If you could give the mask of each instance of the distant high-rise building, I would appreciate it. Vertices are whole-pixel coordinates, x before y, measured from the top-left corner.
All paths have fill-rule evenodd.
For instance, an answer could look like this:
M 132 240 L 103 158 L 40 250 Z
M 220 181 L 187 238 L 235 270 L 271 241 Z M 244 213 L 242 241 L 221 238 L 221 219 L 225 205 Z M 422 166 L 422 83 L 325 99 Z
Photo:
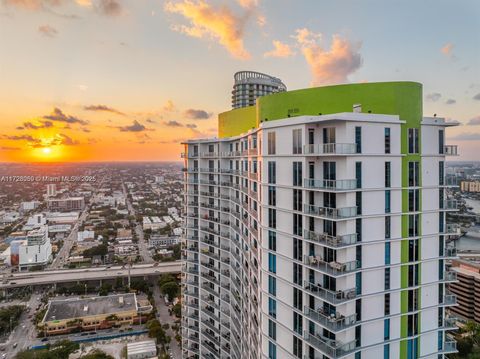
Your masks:
M 28 232 L 26 240 L 22 242 L 18 248 L 18 265 L 20 270 L 25 270 L 33 266 L 43 266 L 47 265 L 51 258 L 52 252 L 52 248 L 48 233 L 48 226 L 43 226 L 39 228 Z
M 56 196 L 56 184 L 47 184 L 47 197 L 52 197 Z
M 256 101 L 258 97 L 278 92 L 286 91 L 286 87 L 280 79 L 272 76 L 257 72 L 251 71 L 242 71 L 235 73 L 234 80 L 235 80 L 232 93 L 232 107 L 235 109 L 255 105 Z
M 457 254 L 444 242 L 451 228 L 446 225 L 446 212 L 456 211 L 456 202 L 446 197 L 445 156 L 456 154 L 456 146 L 445 144 L 445 129 L 454 124 L 437 117 L 422 117 L 422 85 L 411 81 L 330 86 L 293 91 L 264 97 L 249 111 L 236 109 L 219 115 L 219 138 L 190 140 L 185 143 L 185 243 L 183 319 L 184 358 L 231 358 L 236 359 L 289 358 L 441 358 L 456 351 L 456 345 L 445 333 L 455 328 L 455 321 L 445 315 L 446 308 L 456 304 L 456 298 L 447 291 L 446 284 L 455 280 L 455 275 L 448 271 L 445 262 Z
M 480 181 L 461 181 L 461 191 L 464 192 L 472 192 L 476 193 L 480 192 Z

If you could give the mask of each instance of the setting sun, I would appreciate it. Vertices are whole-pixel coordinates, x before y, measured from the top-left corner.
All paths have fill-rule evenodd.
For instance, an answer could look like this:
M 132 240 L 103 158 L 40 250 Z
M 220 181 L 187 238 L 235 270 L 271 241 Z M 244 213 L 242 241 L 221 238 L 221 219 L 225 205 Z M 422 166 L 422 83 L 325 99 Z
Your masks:
M 51 154 L 52 150 L 51 152 L 51 148 L 47 147 L 45 148 L 43 148 L 42 153 L 46 155 Z

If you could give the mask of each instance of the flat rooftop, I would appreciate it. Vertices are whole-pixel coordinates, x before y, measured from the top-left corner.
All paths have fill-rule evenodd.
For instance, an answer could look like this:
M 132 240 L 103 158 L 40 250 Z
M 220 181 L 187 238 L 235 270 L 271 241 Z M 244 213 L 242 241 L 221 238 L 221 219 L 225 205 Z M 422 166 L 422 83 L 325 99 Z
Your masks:
M 44 318 L 44 322 L 48 322 L 58 320 L 72 319 L 107 314 L 112 314 L 125 311 L 137 310 L 136 297 L 134 293 L 112 295 L 80 298 L 71 298 L 59 300 L 51 300 Z

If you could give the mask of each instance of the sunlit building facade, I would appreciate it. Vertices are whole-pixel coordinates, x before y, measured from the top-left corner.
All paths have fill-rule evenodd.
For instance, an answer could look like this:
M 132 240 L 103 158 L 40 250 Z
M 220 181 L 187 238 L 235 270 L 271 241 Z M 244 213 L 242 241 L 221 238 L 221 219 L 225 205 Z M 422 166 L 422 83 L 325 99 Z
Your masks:
M 258 98 L 255 106 L 233 110 L 219 115 L 219 138 L 187 141 L 185 145 L 185 196 L 186 234 L 183 278 L 183 352 L 185 358 L 436 358 L 456 351 L 456 345 L 446 332 L 455 329 L 455 319 L 446 315 L 446 308 L 456 304 L 456 297 L 446 290 L 446 284 L 456 280 L 455 274 L 447 270 L 444 262 L 456 256 L 456 249 L 446 245 L 445 238 L 453 227 L 446 225 L 446 212 L 456 210 L 456 202 L 446 197 L 445 158 L 458 152 L 456 146 L 445 144 L 445 129 L 454 124 L 440 118 L 422 117 L 422 86 L 410 81 L 332 86 L 287 92 Z

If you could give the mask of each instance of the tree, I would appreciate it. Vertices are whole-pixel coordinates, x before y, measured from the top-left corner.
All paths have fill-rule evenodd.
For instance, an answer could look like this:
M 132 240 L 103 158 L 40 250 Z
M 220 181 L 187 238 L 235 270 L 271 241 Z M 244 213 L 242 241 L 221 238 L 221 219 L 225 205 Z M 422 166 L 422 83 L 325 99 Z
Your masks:
M 90 353 L 86 355 L 81 356 L 81 359 L 113 359 L 115 358 L 98 349 L 96 349 Z
M 149 337 L 154 338 L 158 341 L 156 342 L 160 344 L 165 344 L 166 342 L 166 335 L 165 331 L 162 327 L 157 319 L 153 319 L 149 321 L 148 321 L 146 325 L 146 326 L 148 330 Z
M 181 317 L 181 305 L 182 304 L 178 303 L 176 304 L 172 307 L 172 311 L 175 316 L 179 318 Z
M 176 282 L 169 282 L 162 284 L 160 287 L 162 294 L 168 296 L 169 300 L 172 300 L 177 297 L 180 293 L 180 287 L 178 283 Z

